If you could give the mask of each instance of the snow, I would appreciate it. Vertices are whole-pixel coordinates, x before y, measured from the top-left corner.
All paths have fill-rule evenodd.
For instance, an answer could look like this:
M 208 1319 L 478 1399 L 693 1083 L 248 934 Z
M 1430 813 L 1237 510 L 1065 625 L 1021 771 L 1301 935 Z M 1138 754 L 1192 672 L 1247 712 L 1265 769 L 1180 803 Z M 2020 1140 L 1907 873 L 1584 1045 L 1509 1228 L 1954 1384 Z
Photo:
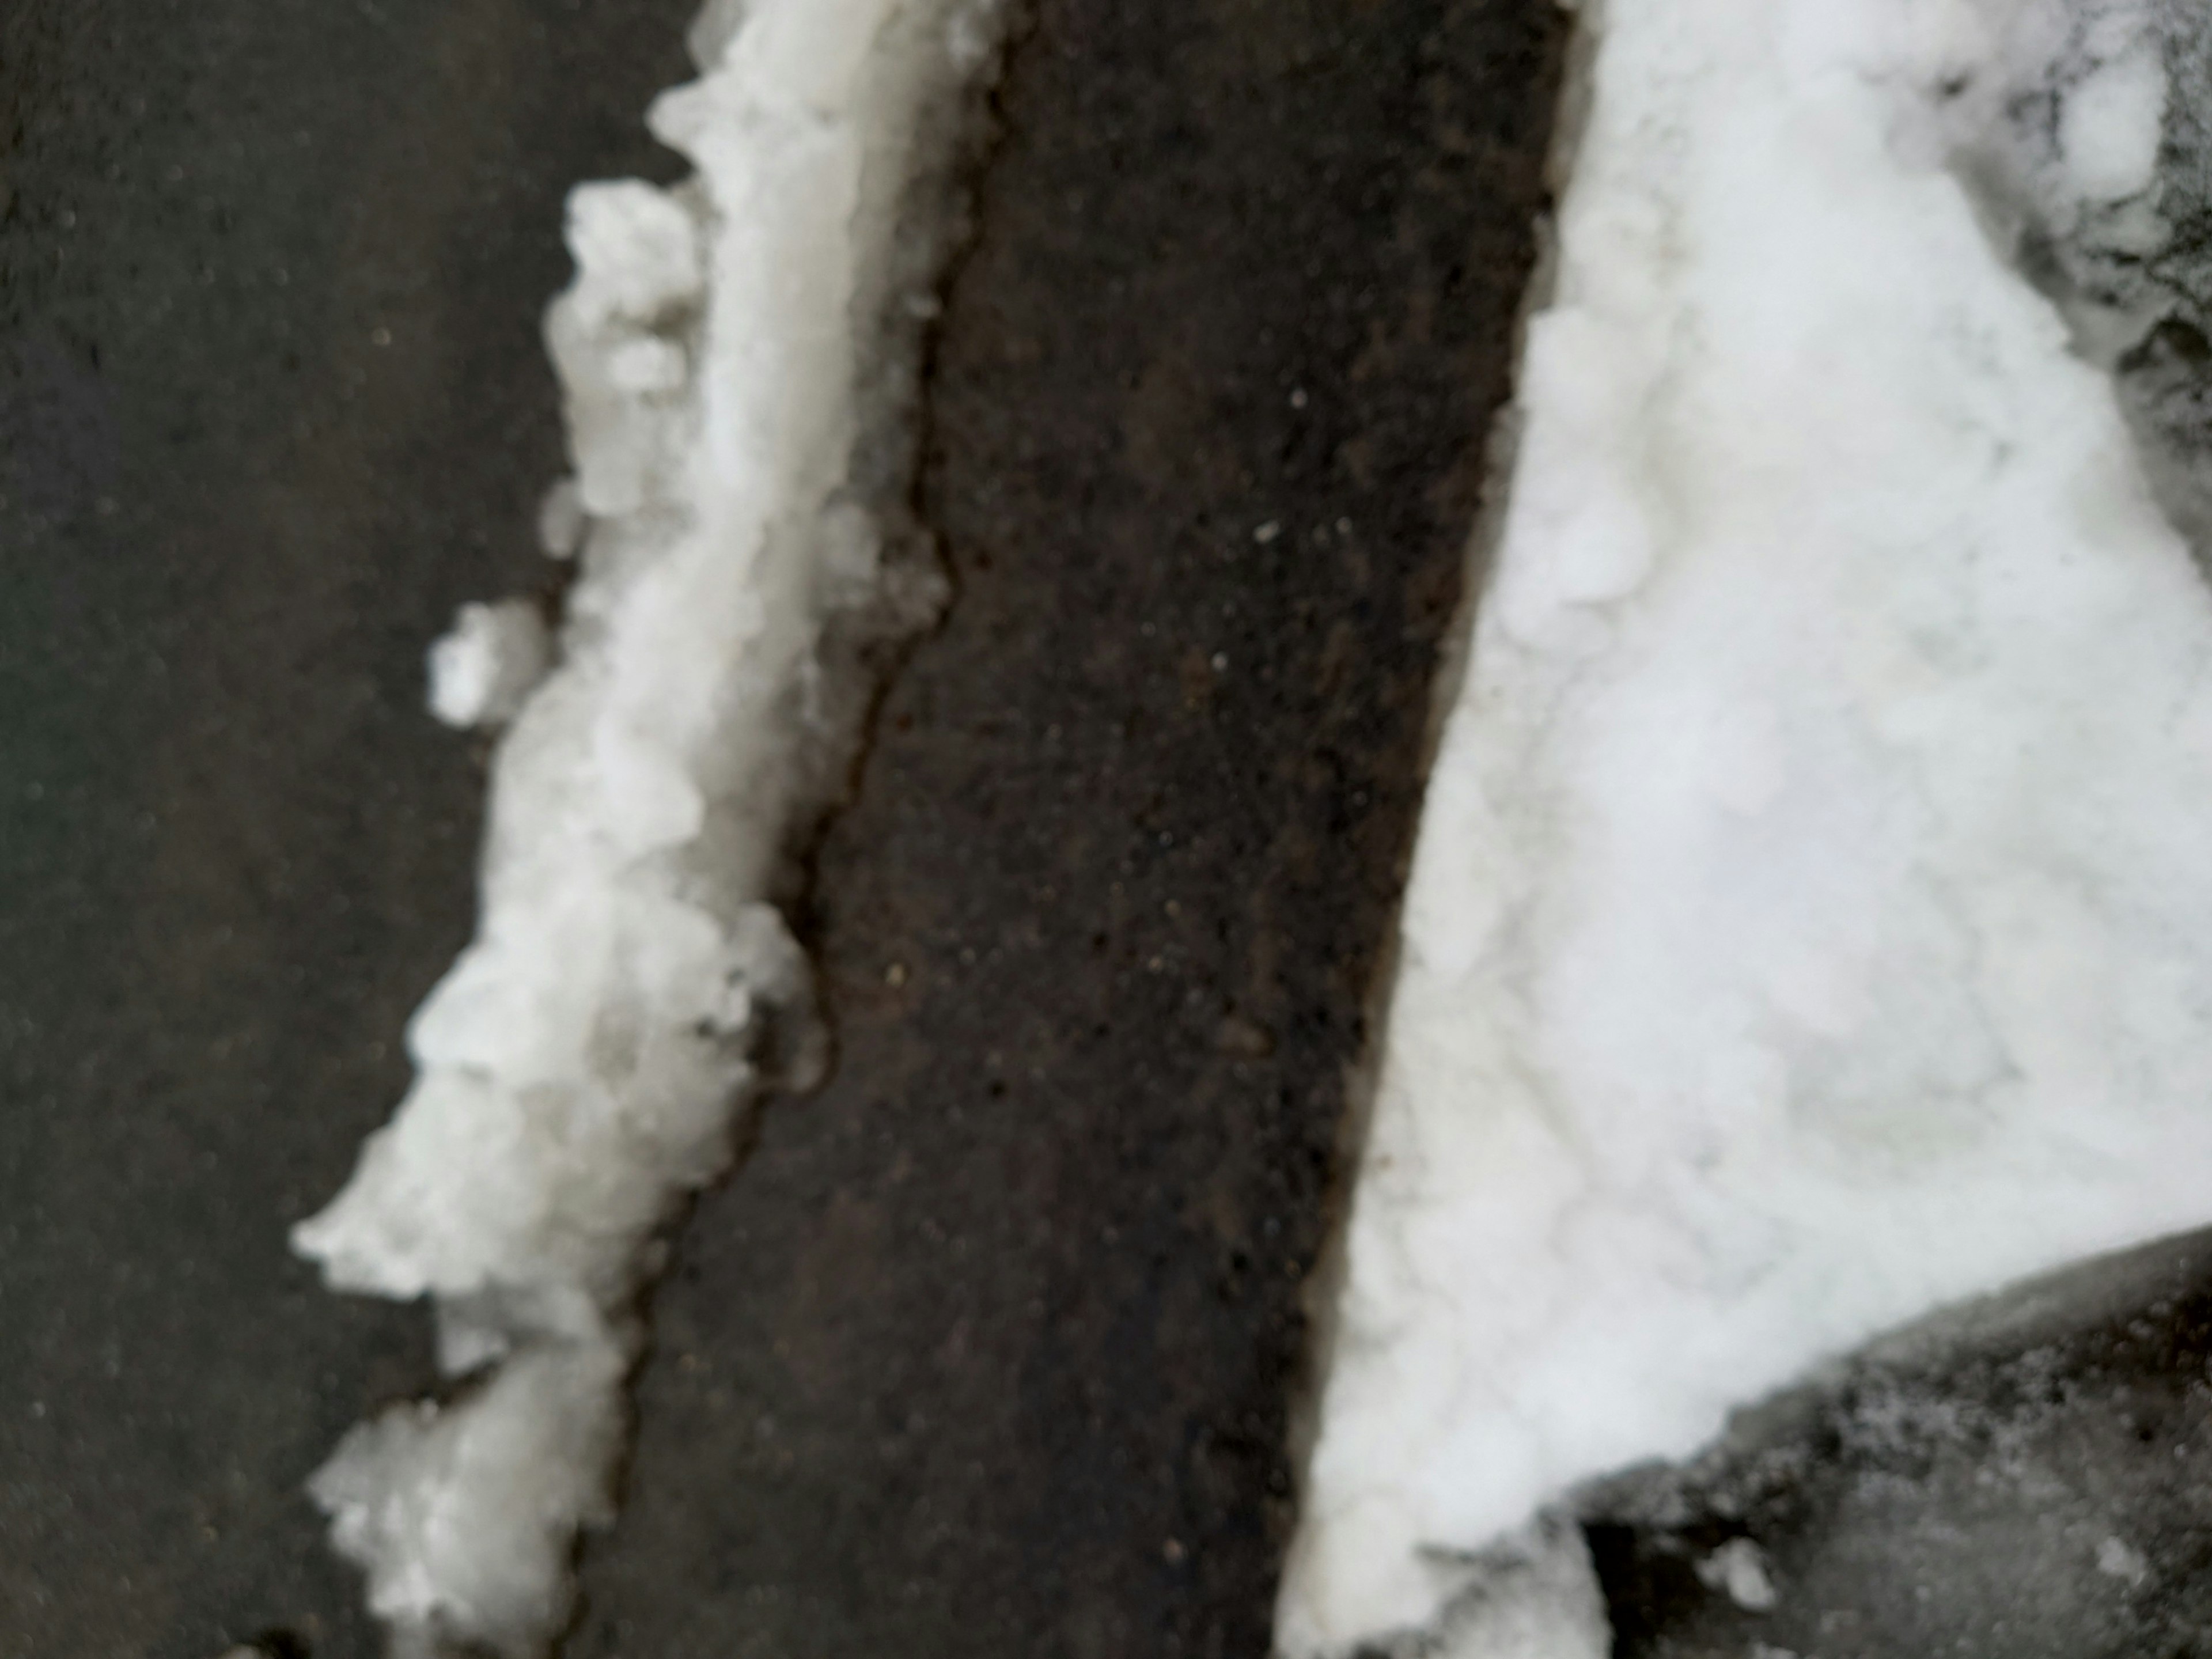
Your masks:
M 2150 1577 L 2148 1564 L 2142 1553 L 2117 1535 L 2106 1537 L 2099 1545 L 2096 1559 L 2097 1569 L 2105 1575 L 2123 1580 L 2132 1589 L 2140 1589 Z
M 1480 1583 L 1480 1593 L 1463 1596 L 1445 1611 L 1422 1651 L 1442 1659 L 1611 1659 L 1613 1637 L 1589 1553 L 1577 1528 L 1547 1519 L 1501 1540 L 1467 1564 Z
M 548 557 L 562 561 L 573 559 L 581 548 L 590 521 L 584 509 L 579 484 L 574 477 L 563 477 L 550 488 L 542 500 L 537 521 L 539 546 Z
M 428 657 L 430 709 L 440 720 L 456 728 L 501 725 L 512 718 L 546 671 L 550 647 L 544 623 L 535 605 L 519 599 L 490 605 L 471 603 L 461 606 L 453 628 L 433 645 Z
M 1692 1455 L 1743 1407 L 1897 1323 L 2069 1261 L 2212 1220 L 2212 597 L 2157 500 L 2112 377 L 2180 302 L 2117 253 L 2168 249 L 2161 158 L 2170 70 L 2202 22 L 2139 0 L 1611 0 L 1583 19 L 1595 44 L 1548 296 L 1530 322 L 1519 386 L 1519 444 L 1465 672 L 1447 714 L 1402 916 L 1401 959 L 1346 1231 L 1302 1510 L 1278 1615 L 1278 1646 L 1294 1659 L 1380 1643 L 1443 1644 L 1500 1592 L 1499 1545 L 1571 1514 L 1577 1486 L 1639 1462 Z M 1553 1607 L 1516 1638 L 1518 1659 L 1595 1653 L 1587 1565 L 1553 1574 Z M 1747 1606 L 1787 1589 L 1740 1553 L 1713 1570 Z
M 805 962 L 774 908 L 795 839 L 825 802 L 854 735 L 865 642 L 927 620 L 939 584 L 905 507 L 921 325 L 955 222 L 953 178 L 975 79 L 989 64 L 999 0 L 717 0 L 693 38 L 706 73 L 655 103 L 652 129 L 698 167 L 672 190 L 629 181 L 583 185 L 571 196 L 566 234 L 578 270 L 545 329 L 563 390 L 575 474 L 550 494 L 538 527 L 548 553 L 580 562 L 551 663 L 536 611 L 521 604 L 468 607 L 433 653 L 433 708 L 456 724 L 512 720 L 494 757 L 477 935 L 410 1024 L 416 1082 L 335 1201 L 295 1234 L 337 1288 L 434 1303 L 449 1398 L 400 1407 L 351 1434 L 312 1484 L 402 1657 L 485 1650 L 514 1659 L 544 1652 L 570 1614 L 569 1563 L 580 1529 L 608 1522 L 623 1433 L 623 1383 L 640 1341 L 634 1306 L 681 1200 L 726 1168 L 735 1118 L 772 1073 L 800 1079 L 820 1059 Z
M 1697 1577 L 1708 1587 L 1723 1590 L 1737 1606 L 1752 1612 L 1765 1612 L 1777 1606 L 1779 1597 L 1763 1553 L 1753 1540 L 1741 1537 L 1725 1543 L 1696 1565 Z
M 2165 114 L 2166 72 L 2154 40 L 2145 41 L 2099 65 L 2071 89 L 2063 104 L 2058 149 L 2066 160 L 2067 183 L 2084 204 L 2120 201 L 2142 191 L 2149 181 L 2156 162 Z

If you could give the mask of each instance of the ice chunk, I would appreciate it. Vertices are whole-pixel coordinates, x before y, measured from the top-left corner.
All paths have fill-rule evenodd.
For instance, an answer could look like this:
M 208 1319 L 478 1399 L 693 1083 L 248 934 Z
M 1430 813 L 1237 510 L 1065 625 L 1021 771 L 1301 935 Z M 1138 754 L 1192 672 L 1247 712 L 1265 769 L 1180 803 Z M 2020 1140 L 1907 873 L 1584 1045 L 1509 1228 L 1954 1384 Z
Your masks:
M 580 550 L 588 524 L 577 482 L 572 477 L 563 477 L 549 489 L 541 503 L 537 526 L 540 548 L 550 557 L 561 560 L 572 559 Z
M 544 620 L 532 603 L 517 599 L 490 605 L 472 602 L 461 607 L 453 629 L 433 645 L 428 657 L 430 708 L 439 720 L 458 728 L 498 726 L 511 719 L 548 668 L 550 647 Z
M 1724 1543 L 1696 1565 L 1697 1577 L 1705 1586 L 1724 1591 L 1737 1606 L 1750 1612 L 1770 1612 L 1778 1603 L 1779 1598 L 1763 1553 L 1753 1540 L 1741 1537 Z
M 2097 204 L 2117 201 L 2145 191 L 2151 185 L 2165 122 L 2167 76 L 2153 40 L 2094 70 L 2065 95 L 2058 143 L 2069 186 L 2085 202 Z
M 566 239 L 580 273 L 568 303 L 596 326 L 617 319 L 643 326 L 665 321 L 671 313 L 699 303 L 704 287 L 704 264 L 696 215 L 668 192 L 636 179 L 580 185 L 569 195 Z
M 529 1659 L 545 1638 L 545 1608 L 563 1604 L 567 1553 L 574 1526 L 611 1516 L 611 1470 L 623 1437 L 618 1382 L 628 1357 L 622 1346 L 605 1343 L 572 1346 L 539 1345 L 507 1361 L 483 1390 L 453 1405 L 404 1404 L 354 1430 L 312 1482 L 312 1495 L 331 1514 L 337 1547 L 371 1573 L 371 1610 L 390 1627 L 395 1659 L 434 1659 L 451 1646 L 471 1642 L 509 1659 Z
M 2105 1575 L 2122 1580 L 2131 1588 L 2140 1588 L 2149 1577 L 2148 1564 L 2140 1552 L 2118 1536 L 2107 1536 L 2099 1546 L 2096 1560 L 2099 1571 Z

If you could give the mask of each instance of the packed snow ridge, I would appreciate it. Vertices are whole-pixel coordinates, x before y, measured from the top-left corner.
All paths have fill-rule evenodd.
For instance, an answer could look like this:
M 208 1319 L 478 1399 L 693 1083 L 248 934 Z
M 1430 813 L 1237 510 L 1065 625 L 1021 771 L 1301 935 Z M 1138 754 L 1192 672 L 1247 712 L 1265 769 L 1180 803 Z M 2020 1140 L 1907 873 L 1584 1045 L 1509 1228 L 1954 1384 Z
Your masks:
M 392 1123 L 369 1140 L 349 1187 L 295 1237 L 338 1288 L 434 1303 L 451 1400 L 405 1406 L 354 1431 L 312 1483 L 343 1552 L 363 1566 L 396 1656 L 541 1653 L 568 1620 L 578 1531 L 606 1522 L 623 1434 L 623 1385 L 639 1343 L 634 1305 L 683 1197 L 726 1169 L 736 1118 L 771 1070 L 806 1065 L 808 967 L 773 905 L 787 890 L 793 841 L 830 795 L 854 741 L 869 647 L 928 617 L 941 580 L 907 513 L 921 335 L 956 222 L 956 174 L 999 32 L 998 0 L 714 0 L 691 33 L 703 76 L 653 106 L 651 128 L 698 169 L 671 191 L 629 181 L 581 186 L 568 204 L 575 282 L 551 308 L 546 331 L 565 393 L 575 475 L 549 498 L 541 526 L 549 553 L 581 561 L 556 639 L 524 605 L 469 608 L 432 659 L 435 712 L 456 724 L 507 724 L 494 760 L 477 934 L 409 1028 L 417 1079 Z
M 1899 1322 L 2061 1265 L 2212 1219 L 2212 601 L 2178 530 L 2204 468 L 2208 35 L 2202 11 L 2133 0 L 1607 0 L 1583 16 L 1587 76 L 1548 289 L 1528 329 L 1510 487 L 1421 827 L 1277 1640 L 1296 1659 L 1358 1650 L 1602 1659 L 1611 1638 L 1573 1516 L 1577 1489 L 1608 1471 L 1695 1453 L 1742 1407 Z M 1723 1576 L 1747 1606 L 1791 1592 L 1751 1561 Z

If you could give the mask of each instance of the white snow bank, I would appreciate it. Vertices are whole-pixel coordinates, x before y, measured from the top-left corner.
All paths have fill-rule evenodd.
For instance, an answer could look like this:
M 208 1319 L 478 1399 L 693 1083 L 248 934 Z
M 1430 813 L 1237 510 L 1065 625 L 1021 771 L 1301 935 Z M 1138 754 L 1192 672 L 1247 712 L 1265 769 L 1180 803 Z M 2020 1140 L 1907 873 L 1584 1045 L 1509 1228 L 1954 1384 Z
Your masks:
M 479 1644 L 509 1656 L 539 1652 L 568 1617 L 568 1563 L 579 1528 L 608 1519 L 636 1294 L 653 1265 L 653 1237 L 684 1196 L 726 1167 L 732 1121 L 774 1049 L 804 1054 L 807 967 L 770 903 L 798 821 L 818 805 L 858 700 L 840 687 L 856 641 L 927 614 L 930 583 L 900 562 L 921 316 L 937 276 L 965 93 L 991 55 L 999 0 L 756 0 L 711 8 L 708 73 L 655 104 L 652 128 L 699 169 L 671 191 L 630 181 L 579 188 L 567 228 L 578 272 L 546 328 L 566 397 L 576 478 L 550 498 L 541 529 L 550 551 L 582 558 L 550 676 L 516 608 L 473 608 L 437 651 L 433 700 L 449 720 L 515 718 L 495 758 L 477 937 L 415 1017 L 408 1034 L 418 1077 L 392 1123 L 370 1139 L 349 1186 L 295 1237 L 337 1287 L 436 1302 L 444 1366 L 471 1379 L 451 1404 L 407 1406 L 356 1431 L 313 1484 L 403 1655 Z
M 1519 397 L 1525 421 L 1494 569 L 1435 768 L 1403 917 L 1402 959 L 1345 1247 L 1345 1281 L 1277 1637 L 1290 1656 L 1334 1653 L 1424 1627 L 1496 1582 L 1481 1553 L 1604 1471 L 1694 1452 L 1742 1405 L 1899 1322 L 2062 1263 L 2212 1219 L 2212 602 L 2185 545 L 2155 508 L 2107 378 L 2076 354 L 2095 295 L 2064 317 L 2007 261 L 2033 243 L 2129 234 L 2154 247 L 2165 21 L 2151 5 L 2044 0 L 1607 0 L 1596 29 L 1589 112 L 1560 217 L 1556 291 L 1530 326 Z M 1548 1637 L 1522 1643 L 1521 1659 L 1603 1651 L 1565 1592 Z

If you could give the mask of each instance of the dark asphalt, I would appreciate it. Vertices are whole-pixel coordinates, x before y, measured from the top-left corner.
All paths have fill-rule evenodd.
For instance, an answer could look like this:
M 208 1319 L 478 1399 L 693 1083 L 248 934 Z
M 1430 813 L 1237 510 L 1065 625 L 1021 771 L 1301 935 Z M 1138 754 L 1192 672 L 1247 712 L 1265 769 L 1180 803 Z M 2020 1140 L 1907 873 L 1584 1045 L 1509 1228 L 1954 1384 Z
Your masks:
M 208 1659 L 232 1638 L 289 1626 L 323 1659 L 365 1659 L 374 1650 L 350 1575 L 330 1560 L 300 1483 L 351 1420 L 429 1377 L 427 1321 L 415 1310 L 329 1297 L 285 1251 L 285 1228 L 331 1193 L 404 1085 L 401 1024 L 469 932 L 481 775 L 477 757 L 422 713 L 422 651 L 459 602 L 544 580 L 529 531 L 537 494 L 561 466 L 555 392 L 536 333 L 538 307 L 567 278 L 560 203 L 577 178 L 665 165 L 638 124 L 653 90 L 681 76 L 684 0 L 590 5 L 511 0 L 11 0 L 0 12 L 0 1656 Z

